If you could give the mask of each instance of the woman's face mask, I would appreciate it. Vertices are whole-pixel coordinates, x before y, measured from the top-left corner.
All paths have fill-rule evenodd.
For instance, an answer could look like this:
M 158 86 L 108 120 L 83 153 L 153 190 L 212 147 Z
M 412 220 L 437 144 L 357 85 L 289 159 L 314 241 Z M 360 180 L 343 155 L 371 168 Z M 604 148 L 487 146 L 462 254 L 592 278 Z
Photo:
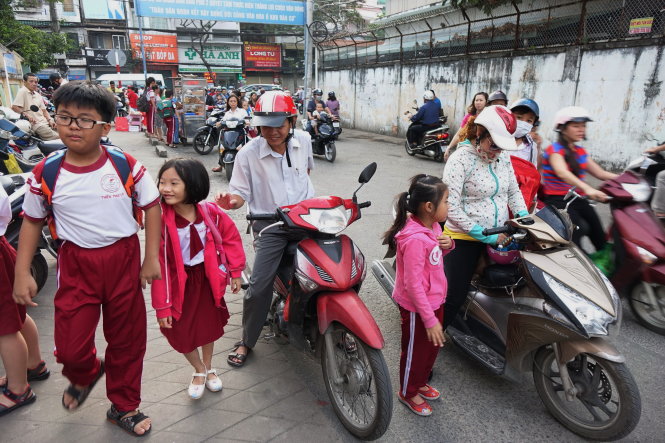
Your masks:
M 513 134 L 515 138 L 521 138 L 527 135 L 532 130 L 533 126 L 532 124 L 525 121 L 519 120 L 517 120 L 517 126 L 516 130 Z

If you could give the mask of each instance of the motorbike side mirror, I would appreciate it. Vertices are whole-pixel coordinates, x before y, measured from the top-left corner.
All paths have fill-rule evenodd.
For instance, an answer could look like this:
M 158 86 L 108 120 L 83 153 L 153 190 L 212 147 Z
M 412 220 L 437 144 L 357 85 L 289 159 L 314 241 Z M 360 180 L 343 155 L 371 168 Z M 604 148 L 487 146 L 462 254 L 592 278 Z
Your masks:
M 361 173 L 358 180 L 359 183 L 364 184 L 370 181 L 370 180 L 376 172 L 377 166 L 376 162 L 373 162 L 367 166 Z
M 38 112 L 39 110 L 39 108 L 35 105 L 31 105 L 30 108 L 30 110 L 34 112 Z
M 417 105 L 418 103 L 416 99 L 413 100 L 414 105 Z

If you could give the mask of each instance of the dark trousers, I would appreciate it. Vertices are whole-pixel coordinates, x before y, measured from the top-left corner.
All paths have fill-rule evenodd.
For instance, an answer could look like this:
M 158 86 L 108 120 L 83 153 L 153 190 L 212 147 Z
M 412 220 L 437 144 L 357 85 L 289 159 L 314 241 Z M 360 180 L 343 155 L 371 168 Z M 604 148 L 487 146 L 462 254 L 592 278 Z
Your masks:
M 400 393 L 406 398 L 412 398 L 418 394 L 418 390 L 426 385 L 440 348 L 428 340 L 426 329 L 421 318 L 417 313 L 408 311 L 400 306 L 402 336 L 401 341 L 400 374 Z M 444 309 L 442 305 L 435 312 L 436 317 L 441 323 Z
M 431 125 L 427 125 L 418 123 L 414 123 L 408 128 L 406 136 L 407 136 L 407 141 L 412 144 L 420 143 L 425 133 L 430 130 L 438 127 L 438 124 Z
M 455 248 L 444 257 L 444 269 L 448 283 L 448 290 L 444 310 L 444 319 L 443 326 L 444 330 L 452 323 L 460 309 L 463 305 L 467 295 L 469 286 L 480 257 L 487 245 L 478 241 L 462 240 L 457 239 L 455 242 Z
M 578 228 L 573 232 L 572 239 L 575 244 L 582 248 L 581 241 L 583 237 L 588 236 L 594 247 L 597 251 L 604 248 L 606 241 L 605 233 L 601 222 L 595 210 L 586 199 L 577 198 L 569 207 L 568 213 L 572 221 Z M 566 201 L 564 201 L 564 196 L 550 195 L 545 198 L 545 203 L 550 204 L 560 209 L 564 209 L 566 205 Z
M 251 349 L 255 346 L 265 322 L 271 305 L 274 281 L 279 265 L 285 250 L 289 243 L 301 240 L 304 236 L 301 232 L 287 231 L 276 228 L 271 228 L 256 239 L 256 253 L 248 290 L 243 300 L 243 316 L 242 320 L 243 334 L 243 343 Z M 268 224 L 264 223 L 255 223 L 253 228 L 256 235 Z

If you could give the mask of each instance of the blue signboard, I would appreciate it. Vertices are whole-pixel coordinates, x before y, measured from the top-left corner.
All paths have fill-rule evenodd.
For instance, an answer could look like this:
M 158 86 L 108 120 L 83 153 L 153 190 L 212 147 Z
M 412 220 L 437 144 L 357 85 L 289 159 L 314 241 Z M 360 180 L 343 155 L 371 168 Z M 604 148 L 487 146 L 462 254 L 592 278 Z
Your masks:
M 16 60 L 13 54 L 11 53 L 5 53 L 4 56 L 5 68 L 7 73 L 12 74 L 19 74 L 18 67 Z
M 83 13 L 86 19 L 100 19 L 105 20 L 109 19 L 114 20 L 125 20 L 125 13 L 123 5 L 123 0 L 82 0 Z
M 290 25 L 305 25 L 305 2 L 284 0 L 248 0 L 242 1 L 230 0 L 173 0 L 135 0 L 137 16 L 172 18 L 255 23 Z

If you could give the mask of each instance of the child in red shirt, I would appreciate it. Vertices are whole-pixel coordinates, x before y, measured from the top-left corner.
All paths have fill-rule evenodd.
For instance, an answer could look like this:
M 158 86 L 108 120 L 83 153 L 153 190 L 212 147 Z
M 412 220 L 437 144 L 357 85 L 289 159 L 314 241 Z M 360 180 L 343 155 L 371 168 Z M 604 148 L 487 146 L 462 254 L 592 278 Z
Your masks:
M 188 388 L 188 395 L 194 399 L 200 399 L 206 388 L 213 392 L 222 391 L 222 382 L 212 364 L 214 342 L 221 337 L 229 316 L 223 297 L 229 280 L 234 294 L 240 290 L 241 273 L 245 265 L 245 256 L 240 235 L 233 221 L 216 204 L 203 201 L 209 194 L 210 181 L 204 165 L 197 160 L 180 158 L 167 161 L 159 171 L 158 181 L 162 202 L 162 221 L 163 227 L 160 251 L 160 262 L 163 279 L 154 283 L 151 289 L 153 304 L 161 330 L 173 348 L 184 355 L 195 370 Z
M 71 411 L 80 407 L 105 372 L 107 395 L 112 404 L 106 417 L 128 432 L 142 436 L 151 430 L 151 420 L 139 411 L 142 368 L 146 345 L 146 313 L 141 286 L 160 278 L 158 253 L 160 224 L 160 209 L 158 203 L 158 190 L 144 167 L 130 155 L 100 145 L 100 139 L 109 133 L 115 110 L 115 99 L 109 91 L 90 82 L 69 82 L 58 89 L 53 97 L 56 112 L 55 119 L 59 135 L 67 147 L 66 151 L 49 156 L 35 167 L 27 182 L 28 189 L 23 205 L 24 220 L 20 234 L 15 276 L 14 297 L 19 304 L 34 305 L 31 300 L 36 292 L 36 284 L 30 273 L 30 264 L 45 220 L 52 217 L 55 222 L 50 224 L 62 242 L 58 252 L 58 289 L 54 298 L 55 313 L 54 336 L 58 362 L 63 364 L 62 374 L 71 382 L 62 397 L 63 408 Z M 104 316 L 104 334 L 108 344 L 104 360 L 97 358 L 94 339 L 101 312 Z M 146 240 L 145 258 L 141 266 L 138 233 L 139 227 L 133 211 L 137 208 L 145 212 Z M 47 189 L 44 172 L 52 172 L 45 164 L 59 158 L 61 162 L 51 189 Z M 122 180 L 117 158 L 122 158 L 133 184 L 128 192 Z

